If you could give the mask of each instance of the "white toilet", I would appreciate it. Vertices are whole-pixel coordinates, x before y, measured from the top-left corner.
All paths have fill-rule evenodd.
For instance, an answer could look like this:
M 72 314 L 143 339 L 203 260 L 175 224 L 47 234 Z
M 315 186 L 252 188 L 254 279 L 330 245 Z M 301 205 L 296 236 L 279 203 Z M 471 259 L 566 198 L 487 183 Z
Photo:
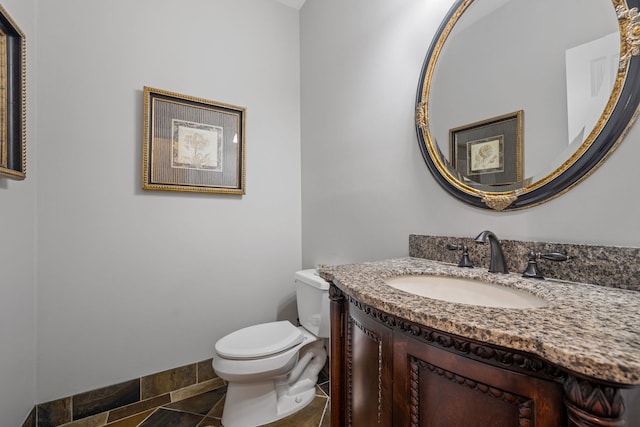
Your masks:
M 295 272 L 296 294 L 299 320 L 302 326 L 297 327 L 288 321 L 278 321 L 256 325 L 241 329 L 223 337 L 215 345 L 213 367 L 218 376 L 228 383 L 222 418 L 223 427 L 254 427 L 281 419 L 301 409 L 314 399 L 318 374 L 325 364 L 327 353 L 325 346 L 330 333 L 329 322 L 329 312 L 328 283 L 318 276 L 314 269 Z

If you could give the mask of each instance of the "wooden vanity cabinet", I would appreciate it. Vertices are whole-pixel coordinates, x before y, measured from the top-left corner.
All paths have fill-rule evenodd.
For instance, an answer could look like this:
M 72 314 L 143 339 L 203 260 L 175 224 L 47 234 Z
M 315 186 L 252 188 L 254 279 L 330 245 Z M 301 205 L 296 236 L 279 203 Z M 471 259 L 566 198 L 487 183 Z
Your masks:
M 332 427 L 348 426 L 365 427 L 375 426 L 484 427 L 555 427 L 567 425 L 563 401 L 563 386 L 557 379 L 560 373 L 545 365 L 535 365 L 543 371 L 532 375 L 496 366 L 501 360 L 505 366 L 530 366 L 539 362 L 506 352 L 499 354 L 500 350 L 449 335 L 427 330 L 376 310 L 343 294 L 333 285 L 330 292 L 332 320 L 331 363 L 331 406 Z
M 555 427 L 565 425 L 562 400 L 562 386 L 558 383 L 524 375 L 463 357 L 399 334 L 394 338 L 394 396 L 398 396 L 397 403 L 394 408 L 395 426 L 451 427 L 455 426 L 476 427 L 504 426 L 533 427 Z
M 351 409 L 347 413 L 347 425 L 360 426 L 393 426 L 393 365 L 394 345 L 392 329 L 381 324 L 357 310 L 349 310 L 346 320 L 346 353 L 345 358 L 346 380 L 346 406 Z

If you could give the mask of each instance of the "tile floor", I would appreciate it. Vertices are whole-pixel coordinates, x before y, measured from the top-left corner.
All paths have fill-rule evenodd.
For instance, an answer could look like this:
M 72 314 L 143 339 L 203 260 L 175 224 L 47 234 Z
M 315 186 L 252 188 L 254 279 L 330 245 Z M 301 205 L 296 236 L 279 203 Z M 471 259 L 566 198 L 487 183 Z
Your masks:
M 106 427 L 218 427 L 222 426 L 221 422 L 222 410 L 227 386 L 221 383 L 220 386 L 170 403 L 164 404 L 135 413 L 113 422 L 94 424 L 95 420 L 87 419 L 61 425 L 67 427 L 91 427 L 95 425 L 100 425 Z M 309 405 L 298 412 L 278 421 L 265 425 L 269 427 L 330 427 L 330 421 L 329 396 L 328 398 L 329 383 L 324 378 L 319 381 L 316 397 Z

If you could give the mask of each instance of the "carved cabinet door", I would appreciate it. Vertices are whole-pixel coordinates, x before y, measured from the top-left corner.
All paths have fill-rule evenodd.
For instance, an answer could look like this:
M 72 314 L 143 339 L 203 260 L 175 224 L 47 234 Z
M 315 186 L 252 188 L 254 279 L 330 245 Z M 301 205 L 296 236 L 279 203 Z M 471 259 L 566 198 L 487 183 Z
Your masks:
M 395 426 L 448 427 L 556 427 L 565 425 L 561 386 L 556 383 L 502 369 L 498 367 L 475 361 L 418 341 L 398 332 L 395 337 L 394 381 L 394 395 L 396 402 L 394 410 Z
M 349 304 L 346 319 L 345 351 L 346 355 L 345 377 L 346 389 L 346 401 L 345 422 L 347 426 L 361 427 L 382 426 L 392 427 L 392 392 L 393 334 L 391 329 L 373 320 Z

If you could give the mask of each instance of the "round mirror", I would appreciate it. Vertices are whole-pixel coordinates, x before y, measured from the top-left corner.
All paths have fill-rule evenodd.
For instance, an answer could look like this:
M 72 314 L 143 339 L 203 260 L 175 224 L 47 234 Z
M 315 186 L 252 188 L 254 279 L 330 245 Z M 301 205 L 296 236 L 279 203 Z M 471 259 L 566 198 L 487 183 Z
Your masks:
M 586 178 L 618 145 L 635 119 L 640 98 L 640 59 L 636 56 L 640 47 L 640 18 L 637 7 L 638 1 L 598 0 L 587 2 L 575 0 L 458 0 L 447 15 L 430 46 L 419 83 L 416 114 L 418 137 L 423 156 L 432 174 L 449 193 L 461 200 L 477 207 L 501 211 L 531 207 L 558 196 Z

